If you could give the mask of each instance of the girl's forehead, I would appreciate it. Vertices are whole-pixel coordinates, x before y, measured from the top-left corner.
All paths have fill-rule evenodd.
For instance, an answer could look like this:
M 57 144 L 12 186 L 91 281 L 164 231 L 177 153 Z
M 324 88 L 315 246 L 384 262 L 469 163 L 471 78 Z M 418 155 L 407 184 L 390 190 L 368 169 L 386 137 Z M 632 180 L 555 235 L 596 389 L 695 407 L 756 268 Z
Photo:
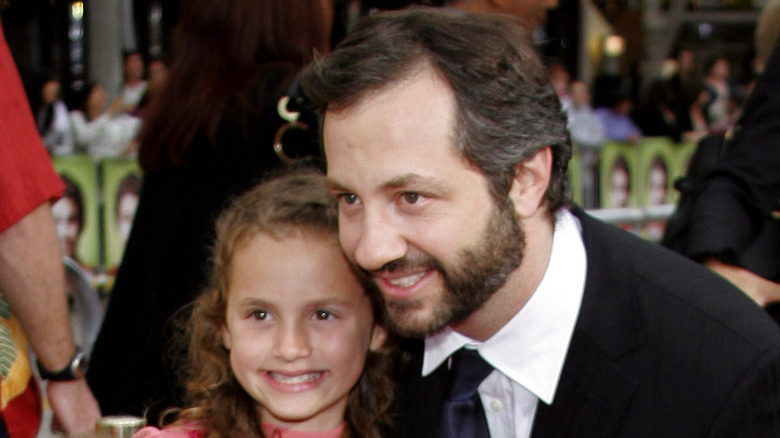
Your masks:
M 228 299 L 259 299 L 276 302 L 282 305 L 309 303 L 325 301 L 350 303 L 355 301 L 362 302 L 367 299 L 364 288 L 344 256 L 336 236 L 326 239 L 312 234 L 302 233 L 280 238 L 264 233 L 258 233 L 236 250 L 229 271 Z

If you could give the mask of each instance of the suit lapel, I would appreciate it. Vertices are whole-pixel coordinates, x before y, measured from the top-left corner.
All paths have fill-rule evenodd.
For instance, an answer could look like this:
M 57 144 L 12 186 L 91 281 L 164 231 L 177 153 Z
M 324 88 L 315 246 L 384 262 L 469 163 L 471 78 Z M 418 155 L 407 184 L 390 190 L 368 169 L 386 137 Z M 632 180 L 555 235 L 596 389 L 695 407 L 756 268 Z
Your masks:
M 609 249 L 624 236 L 584 215 L 582 211 L 575 211 L 582 224 L 588 264 L 585 291 L 580 312 L 554 400 L 551 406 L 539 403 L 532 433 L 532 437 L 614 436 L 621 419 L 632 398 L 638 382 L 621 367 L 617 359 L 641 345 L 642 335 L 637 301 L 632 290 L 630 278 L 614 267 L 621 265 L 620 255 Z
M 447 368 L 446 361 L 432 373 L 425 377 L 421 376 L 424 346 L 424 341 L 407 339 L 402 342 L 401 349 L 409 360 L 399 376 L 400 386 L 395 400 L 397 412 L 401 413 L 398 419 L 397 429 L 400 437 L 409 438 L 429 438 L 437 436 L 439 426 L 441 421 L 447 381 Z

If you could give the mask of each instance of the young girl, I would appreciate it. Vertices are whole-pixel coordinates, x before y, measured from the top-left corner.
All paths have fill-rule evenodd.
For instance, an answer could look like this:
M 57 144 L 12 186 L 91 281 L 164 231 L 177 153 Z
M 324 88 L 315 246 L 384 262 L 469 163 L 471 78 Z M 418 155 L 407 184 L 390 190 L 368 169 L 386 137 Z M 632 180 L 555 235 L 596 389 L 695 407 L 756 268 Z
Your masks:
M 393 365 L 390 349 L 385 347 L 386 332 L 379 324 L 380 306 L 378 294 L 368 294 L 339 249 L 336 203 L 324 185 L 324 177 L 316 171 L 298 171 L 257 186 L 234 201 L 218 220 L 210 289 L 196 300 L 191 317 L 187 391 L 193 406 L 178 412 L 177 421 L 162 430 L 147 426 L 133 438 L 185 437 L 378 437 L 388 431 L 393 384 L 390 375 Z

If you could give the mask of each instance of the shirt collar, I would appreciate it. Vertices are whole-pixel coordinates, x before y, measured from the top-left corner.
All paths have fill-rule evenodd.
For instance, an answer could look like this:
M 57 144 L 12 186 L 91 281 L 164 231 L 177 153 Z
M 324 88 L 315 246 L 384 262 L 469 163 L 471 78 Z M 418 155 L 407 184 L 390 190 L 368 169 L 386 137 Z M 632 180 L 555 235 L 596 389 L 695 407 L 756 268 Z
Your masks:
M 579 311 L 584 291 L 586 271 L 586 255 L 579 222 L 568 210 L 563 209 L 557 213 L 550 259 L 547 269 L 537 288 L 523 308 L 492 337 L 481 343 L 473 340 L 449 328 L 426 338 L 422 375 L 428 375 L 441 365 L 453 353 L 464 346 L 477 349 L 485 360 L 512 380 L 526 388 L 547 404 L 552 403 Z

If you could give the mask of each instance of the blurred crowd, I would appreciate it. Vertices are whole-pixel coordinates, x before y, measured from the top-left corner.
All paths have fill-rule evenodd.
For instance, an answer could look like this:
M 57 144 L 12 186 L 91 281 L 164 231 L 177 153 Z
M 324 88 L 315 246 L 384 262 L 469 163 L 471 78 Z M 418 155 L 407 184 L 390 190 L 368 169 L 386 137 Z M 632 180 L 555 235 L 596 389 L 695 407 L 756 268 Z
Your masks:
M 151 95 L 162 86 L 167 74 L 167 66 L 162 59 L 153 59 L 147 64 L 139 51 L 124 52 L 124 82 L 122 88 L 109 103 L 109 93 L 100 82 L 91 81 L 81 84 L 81 87 L 64 96 L 59 78 L 52 73 L 42 72 L 27 81 L 27 93 L 39 132 L 48 151 L 53 157 L 77 154 L 88 154 L 97 160 L 104 158 L 136 157 L 138 145 L 137 138 L 140 131 L 142 117 Z

